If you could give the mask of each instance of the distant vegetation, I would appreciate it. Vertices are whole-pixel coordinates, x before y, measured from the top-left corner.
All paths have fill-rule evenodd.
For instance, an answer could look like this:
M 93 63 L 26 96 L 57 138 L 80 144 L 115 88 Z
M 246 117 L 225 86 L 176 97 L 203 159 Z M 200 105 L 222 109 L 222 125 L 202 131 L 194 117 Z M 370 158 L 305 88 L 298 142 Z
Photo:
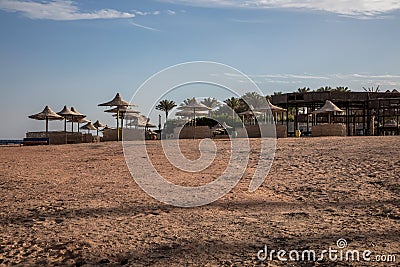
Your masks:
M 284 94 L 278 90 L 271 95 L 262 96 L 256 92 L 249 92 L 240 97 L 232 97 L 220 102 L 215 98 L 205 98 L 200 102 L 211 109 L 208 114 L 209 118 L 201 117 L 196 119 L 196 125 L 207 125 L 211 127 L 216 125 L 217 121 L 224 121 L 233 126 L 237 126 L 242 125 L 242 118 L 240 118 L 235 114 L 250 110 L 250 106 L 254 110 L 256 110 L 264 105 L 266 99 L 271 100 L 273 96 Z M 159 110 L 164 111 L 167 119 L 166 125 L 169 125 L 173 127 L 179 124 L 182 124 L 182 120 L 168 120 L 168 115 L 171 110 L 177 106 L 174 101 L 166 99 L 161 101 L 155 108 Z M 296 93 L 327 92 L 351 92 L 350 88 L 343 86 L 338 86 L 334 88 L 330 86 L 325 86 L 313 90 L 308 87 L 302 87 L 293 92 Z M 365 92 L 380 92 L 380 86 L 375 87 L 373 86 L 367 88 L 363 87 Z M 181 105 L 182 106 L 189 104 L 192 99 L 185 99 Z M 293 110 L 289 108 L 288 112 L 289 120 L 293 115 Z M 393 90 L 393 92 L 397 92 L 397 90 Z

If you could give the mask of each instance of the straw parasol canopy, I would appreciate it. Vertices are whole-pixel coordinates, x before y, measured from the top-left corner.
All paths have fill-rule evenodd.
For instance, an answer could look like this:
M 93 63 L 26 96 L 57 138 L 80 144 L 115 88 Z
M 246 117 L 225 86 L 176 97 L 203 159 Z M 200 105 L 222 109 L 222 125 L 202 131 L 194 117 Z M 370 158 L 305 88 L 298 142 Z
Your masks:
M 103 106 L 116 107 L 117 119 L 117 141 L 121 140 L 120 139 L 119 123 L 120 115 L 120 111 L 129 106 L 137 106 L 135 105 L 130 103 L 122 99 L 122 98 L 118 92 L 115 97 L 111 101 L 100 104 L 97 106 Z
M 42 112 L 32 115 L 28 116 L 29 118 L 37 120 L 45 120 L 46 122 L 46 135 L 48 132 L 48 121 L 51 120 L 63 120 L 64 118 L 56 113 L 48 106 L 46 106 L 43 110 Z
M 73 128 L 73 123 L 77 121 L 74 120 L 78 120 L 78 132 L 79 130 L 79 120 L 84 118 L 87 116 L 79 112 L 73 107 L 71 107 L 71 111 L 75 113 L 77 115 L 74 115 L 71 121 L 72 131 L 72 132 L 74 131 Z
M 331 113 L 338 112 L 345 112 L 338 107 L 332 102 L 330 100 L 326 100 L 326 102 L 324 106 L 317 110 L 312 112 L 314 114 L 328 113 L 328 123 L 331 123 Z
M 106 126 L 107 125 L 105 125 L 98 120 L 93 124 L 96 128 L 102 128 Z
M 134 126 L 141 127 L 145 127 L 145 126 L 149 119 L 145 116 L 143 115 L 137 114 L 133 121 L 132 121 L 126 125 L 129 126 Z
M 67 106 L 63 106 L 65 107 L 59 112 L 57 114 L 63 117 L 65 121 L 64 126 L 64 130 L 66 133 L 66 129 L 67 119 L 71 119 L 71 120 L 75 117 L 73 116 L 78 116 L 78 114 L 69 109 Z
M 88 134 L 90 130 L 97 130 L 97 128 L 90 122 L 86 123 L 88 124 L 83 125 L 80 129 L 84 129 L 88 130 Z
M 195 98 L 192 98 L 189 102 L 189 103 L 185 105 L 184 103 L 182 106 L 182 104 L 177 108 L 180 110 L 190 110 L 201 111 L 205 111 L 212 110 L 212 108 L 208 107 L 207 106 L 203 104 L 198 102 Z
M 239 113 L 239 115 L 248 115 L 252 116 L 261 115 L 262 113 L 262 112 L 255 110 L 253 106 L 251 105 L 250 105 L 248 110 L 247 110 L 243 112 Z
M 97 136 L 98 136 L 99 128 L 103 128 L 107 125 L 105 125 L 98 120 L 92 125 L 96 128 L 97 132 Z
M 110 101 L 97 105 L 100 106 L 115 106 L 119 107 L 126 106 L 137 106 L 135 105 L 130 103 L 122 99 L 122 98 L 118 92 L 115 97 Z
M 205 105 L 201 103 L 200 103 L 193 97 L 189 102 L 188 104 L 184 105 L 181 104 L 178 108 L 180 110 L 189 111 L 187 110 L 193 111 L 194 122 L 193 135 L 193 139 L 195 139 L 196 118 L 196 112 L 201 111 L 208 111 L 213 109 Z
M 286 110 L 286 109 L 276 106 L 271 103 L 269 99 L 267 99 L 267 102 L 269 106 L 271 111 L 276 112 L 285 112 Z
M 73 124 L 73 123 L 77 123 L 78 125 L 78 133 L 80 128 L 79 126 L 81 123 L 85 123 L 90 121 L 86 119 L 83 119 L 87 116 L 83 114 L 78 111 L 73 107 L 72 106 L 70 110 L 76 114 L 70 119 L 69 120 L 71 123 L 72 132 L 74 131 Z
M 270 101 L 270 99 L 267 99 L 267 104 L 268 106 L 259 107 L 254 109 L 256 111 L 263 112 L 264 114 L 264 121 L 266 124 L 267 120 L 267 114 L 269 110 L 271 111 L 274 119 L 277 113 L 282 113 L 286 111 L 286 109 L 273 105 Z
M 326 100 L 326 102 L 324 106 L 317 110 L 311 113 L 317 114 L 322 113 L 340 112 L 345 112 L 342 110 L 329 100 Z

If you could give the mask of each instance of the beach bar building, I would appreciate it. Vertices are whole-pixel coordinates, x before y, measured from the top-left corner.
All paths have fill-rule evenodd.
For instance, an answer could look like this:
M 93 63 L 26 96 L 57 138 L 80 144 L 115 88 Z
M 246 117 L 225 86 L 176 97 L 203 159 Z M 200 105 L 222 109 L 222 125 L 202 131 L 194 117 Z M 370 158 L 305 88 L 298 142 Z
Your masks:
M 315 136 L 338 135 L 342 136 L 369 135 L 400 135 L 399 121 L 400 117 L 400 93 L 395 90 L 384 92 L 338 92 L 334 91 L 320 92 L 290 93 L 272 96 L 272 103 L 285 109 L 286 115 L 277 124 L 286 124 L 287 136 L 295 136 L 296 131 L 301 131 L 302 135 L 311 136 Z M 327 99 L 344 112 L 321 113 L 315 112 L 327 104 Z

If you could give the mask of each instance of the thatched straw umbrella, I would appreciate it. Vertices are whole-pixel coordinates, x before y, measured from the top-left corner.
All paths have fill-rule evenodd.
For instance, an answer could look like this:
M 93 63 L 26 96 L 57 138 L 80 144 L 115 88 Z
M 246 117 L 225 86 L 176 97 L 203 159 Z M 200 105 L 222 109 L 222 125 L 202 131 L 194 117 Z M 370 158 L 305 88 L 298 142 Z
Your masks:
M 77 114 L 69 109 L 67 106 L 63 106 L 65 107 L 59 112 L 57 112 L 57 114 L 63 117 L 65 121 L 64 124 L 64 131 L 66 132 L 67 119 L 70 120 L 72 120 L 74 116 L 78 115 Z
M 37 120 L 45 120 L 46 122 L 46 137 L 48 133 L 48 124 L 49 120 L 63 120 L 64 118 L 53 111 L 50 107 L 46 106 L 42 112 L 32 115 L 28 116 L 29 118 Z
M 250 109 L 243 112 L 239 113 L 239 115 L 242 115 L 243 121 L 244 124 L 244 120 L 245 116 L 251 116 L 249 117 L 253 118 L 258 115 L 260 115 L 263 113 L 259 111 L 256 111 L 252 105 L 250 105 L 249 108 Z
M 127 106 L 123 106 L 119 108 L 117 107 L 110 109 L 104 111 L 104 112 L 111 113 L 115 113 L 114 117 L 119 117 L 116 119 L 121 119 L 121 128 L 125 127 L 124 126 L 124 120 L 128 117 L 126 116 L 130 115 L 134 116 L 140 114 L 140 112 L 132 109 Z M 119 112 L 119 116 L 118 114 Z
M 268 107 L 261 107 L 255 108 L 255 111 L 263 112 L 264 114 L 264 122 L 266 123 L 267 116 L 266 116 L 268 111 L 270 110 L 275 119 L 276 122 L 277 120 L 276 115 L 277 113 L 281 113 L 286 112 L 286 109 L 276 106 L 271 103 L 269 99 L 267 99 L 267 101 Z
M 85 118 L 75 118 L 72 120 L 70 121 L 78 124 L 78 132 L 80 132 L 80 128 L 79 125 L 85 123 L 86 123 L 91 121 Z
M 88 134 L 90 130 L 96 130 L 97 128 L 90 122 L 88 122 L 88 123 L 81 127 L 80 129 L 84 129 L 88 130 Z
M 71 107 L 71 111 L 75 113 L 77 115 L 74 115 L 70 121 L 71 121 L 72 132 L 74 132 L 73 123 L 76 122 L 78 123 L 78 133 L 79 131 L 79 126 L 80 120 L 85 118 L 87 116 L 79 112 L 73 107 Z M 87 122 L 90 120 L 85 121 Z
M 194 122 L 193 135 L 193 139 L 195 139 L 196 118 L 196 112 L 201 111 L 208 111 L 213 109 L 205 105 L 201 103 L 200 103 L 193 97 L 188 104 L 184 105 L 181 105 L 177 108 L 184 111 L 187 110 L 193 111 Z
M 120 139 L 119 126 L 119 120 L 120 116 L 119 112 L 123 107 L 134 106 L 136 105 L 131 104 L 128 102 L 123 100 L 120 95 L 121 94 L 117 93 L 113 100 L 97 105 L 99 106 L 103 106 L 116 107 L 117 111 L 117 141 L 121 140 Z
M 338 112 L 344 112 L 344 110 L 342 110 L 329 100 L 326 100 L 326 102 L 324 106 L 317 110 L 311 113 L 315 114 L 328 113 L 328 122 L 330 125 L 331 121 L 331 113 Z
M 92 125 L 96 128 L 97 132 L 97 136 L 98 136 L 99 128 L 103 128 L 107 125 L 105 125 L 98 120 Z
M 64 117 L 64 123 L 65 141 L 66 145 L 68 142 L 68 138 L 66 126 L 67 126 L 67 120 L 74 120 L 72 119 L 76 116 L 78 116 L 78 114 L 72 111 L 66 106 L 64 106 L 64 108 L 59 112 L 57 114 L 63 117 Z

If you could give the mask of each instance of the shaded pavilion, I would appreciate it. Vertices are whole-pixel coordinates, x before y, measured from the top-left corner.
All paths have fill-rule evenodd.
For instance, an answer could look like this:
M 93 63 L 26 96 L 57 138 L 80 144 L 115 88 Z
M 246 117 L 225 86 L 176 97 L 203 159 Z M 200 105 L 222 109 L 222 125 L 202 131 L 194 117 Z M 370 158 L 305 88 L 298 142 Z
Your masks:
M 332 119 L 334 123 L 341 123 L 345 125 L 346 129 L 346 135 L 350 136 L 355 135 L 383 135 L 386 122 L 391 119 L 395 119 L 398 126 L 400 115 L 400 94 L 394 90 L 390 92 L 340 92 L 334 91 L 320 92 L 290 93 L 272 96 L 272 102 L 273 104 L 286 109 L 286 118 L 287 132 L 289 136 L 294 136 L 294 132 L 302 125 L 306 130 L 302 132 L 307 135 L 311 134 L 311 127 L 320 123 L 327 123 L 329 119 L 329 114 L 314 114 L 313 112 L 324 106 L 327 100 L 334 102 L 337 107 L 344 111 L 343 113 L 336 115 Z M 289 121 L 289 114 L 293 115 L 293 121 Z M 289 123 L 293 123 L 293 129 L 289 129 Z M 400 134 L 398 128 L 395 133 Z

